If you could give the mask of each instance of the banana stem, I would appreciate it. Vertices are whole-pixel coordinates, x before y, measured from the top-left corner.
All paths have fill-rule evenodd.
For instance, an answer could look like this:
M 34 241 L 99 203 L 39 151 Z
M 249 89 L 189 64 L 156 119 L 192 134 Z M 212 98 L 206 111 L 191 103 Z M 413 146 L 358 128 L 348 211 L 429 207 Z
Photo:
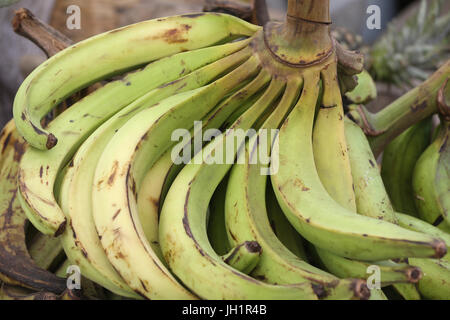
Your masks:
M 327 24 L 331 23 L 329 11 L 329 0 L 288 0 L 287 16 L 295 19 L 299 19 L 313 22 L 317 22 Z
M 438 111 L 437 106 L 437 95 L 440 88 L 449 76 L 450 70 L 450 61 L 448 61 L 426 81 L 419 86 L 410 91 L 386 107 L 382 110 L 375 114 L 371 113 L 363 106 L 353 106 L 348 114 L 349 117 L 362 127 L 365 132 L 369 137 L 370 144 L 375 156 L 379 155 L 387 144 L 411 126 L 430 116 Z
M 329 26 L 331 22 L 329 11 L 329 0 L 289 0 L 286 19 L 284 23 L 270 22 L 264 27 L 265 41 L 269 49 L 276 58 L 283 63 L 295 66 L 306 66 L 319 63 L 328 57 L 334 50 L 334 44 L 329 32 Z

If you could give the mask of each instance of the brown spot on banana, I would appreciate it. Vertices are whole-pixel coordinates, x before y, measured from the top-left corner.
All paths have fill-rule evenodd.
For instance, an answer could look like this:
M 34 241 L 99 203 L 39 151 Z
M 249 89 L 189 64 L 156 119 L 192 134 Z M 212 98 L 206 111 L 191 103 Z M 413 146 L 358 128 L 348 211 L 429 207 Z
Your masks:
M 113 167 L 111 173 L 108 178 L 107 183 L 111 187 L 114 182 L 115 178 L 118 168 L 119 163 L 118 162 L 116 159 L 113 164 Z
M 118 209 L 115 213 L 112 218 L 112 220 L 115 220 L 121 211 L 121 209 Z

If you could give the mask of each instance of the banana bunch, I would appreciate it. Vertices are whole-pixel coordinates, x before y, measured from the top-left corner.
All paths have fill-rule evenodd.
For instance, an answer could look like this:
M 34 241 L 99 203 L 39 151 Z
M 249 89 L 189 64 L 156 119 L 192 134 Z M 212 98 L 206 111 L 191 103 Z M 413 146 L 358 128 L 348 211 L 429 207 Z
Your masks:
M 440 229 L 402 221 L 394 211 L 365 133 L 344 115 L 343 95 L 357 104 L 373 99 L 377 93 L 368 73 L 362 72 L 363 60 L 360 54 L 344 50 L 329 34 L 329 0 L 303 1 L 290 0 L 285 23 L 271 22 L 262 28 L 225 14 L 207 13 L 176 16 L 137 23 L 90 38 L 59 52 L 31 73 L 18 90 L 13 108 L 14 119 L 1 138 L 9 153 L 1 156 L 0 163 L 5 200 L 3 207 L 5 222 L 12 213 L 23 226 L 28 219 L 34 225 L 30 230 L 17 228 L 27 270 L 14 269 L 17 275 L 0 261 L 4 298 L 40 299 L 43 295 L 21 290 L 17 285 L 52 293 L 48 299 L 74 296 L 65 289 L 67 270 L 76 265 L 82 276 L 82 296 L 103 299 L 233 299 L 270 300 L 369 299 L 387 299 L 381 288 L 368 288 L 368 270 L 375 265 L 381 272 L 381 286 L 391 286 L 408 297 L 418 294 L 415 284 L 433 289 L 439 268 L 444 265 L 449 236 Z M 110 80 L 44 125 L 42 119 L 68 97 L 88 86 L 103 80 Z M 0 253 L 14 255 L 13 241 L 1 241 Z M 444 159 L 439 170 L 448 172 Z M 24 274 L 30 278 L 27 283 L 19 278 Z M 13 232 L 0 229 L 0 236 Z M 25 236 L 32 240 L 26 249 Z

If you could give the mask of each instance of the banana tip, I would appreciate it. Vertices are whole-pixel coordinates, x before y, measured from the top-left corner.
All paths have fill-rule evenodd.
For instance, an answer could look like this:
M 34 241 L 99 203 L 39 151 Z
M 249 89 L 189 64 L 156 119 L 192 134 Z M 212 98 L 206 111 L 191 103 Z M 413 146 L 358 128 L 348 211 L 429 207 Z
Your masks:
M 423 274 L 420 268 L 416 267 L 411 267 L 413 268 L 408 269 L 407 274 L 410 283 L 416 283 L 422 278 Z
M 67 221 L 65 220 L 66 221 L 62 222 L 56 231 L 54 235 L 56 237 L 60 236 L 64 231 L 66 226 Z
M 436 240 L 433 245 L 433 247 L 435 251 L 435 258 L 439 259 L 445 256 L 447 252 L 447 250 L 445 242 L 441 240 Z
M 354 292 L 356 298 L 358 298 L 362 300 L 367 300 L 369 299 L 371 295 L 370 290 L 367 285 L 365 281 L 360 279 L 356 279 L 352 284 L 352 288 Z
M 261 253 L 262 251 L 262 249 L 258 242 L 254 241 L 246 241 L 245 244 L 246 249 L 251 253 Z
M 58 141 L 56 137 L 51 133 L 50 133 L 47 138 L 46 148 L 49 149 L 53 148 L 57 143 Z

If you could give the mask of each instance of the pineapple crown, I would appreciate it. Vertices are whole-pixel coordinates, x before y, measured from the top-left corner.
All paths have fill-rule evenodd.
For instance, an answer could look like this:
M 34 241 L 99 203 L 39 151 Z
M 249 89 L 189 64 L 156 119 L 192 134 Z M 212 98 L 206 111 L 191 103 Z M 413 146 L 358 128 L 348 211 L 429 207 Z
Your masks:
M 422 0 L 419 8 L 415 14 L 411 17 L 401 29 L 394 23 L 390 24 L 386 33 L 373 47 L 370 54 L 371 58 L 371 73 L 375 76 L 375 80 L 391 83 L 405 89 L 425 80 L 444 62 L 450 58 L 450 13 L 439 17 L 440 10 L 445 0 L 432 0 L 430 5 L 427 0 Z

